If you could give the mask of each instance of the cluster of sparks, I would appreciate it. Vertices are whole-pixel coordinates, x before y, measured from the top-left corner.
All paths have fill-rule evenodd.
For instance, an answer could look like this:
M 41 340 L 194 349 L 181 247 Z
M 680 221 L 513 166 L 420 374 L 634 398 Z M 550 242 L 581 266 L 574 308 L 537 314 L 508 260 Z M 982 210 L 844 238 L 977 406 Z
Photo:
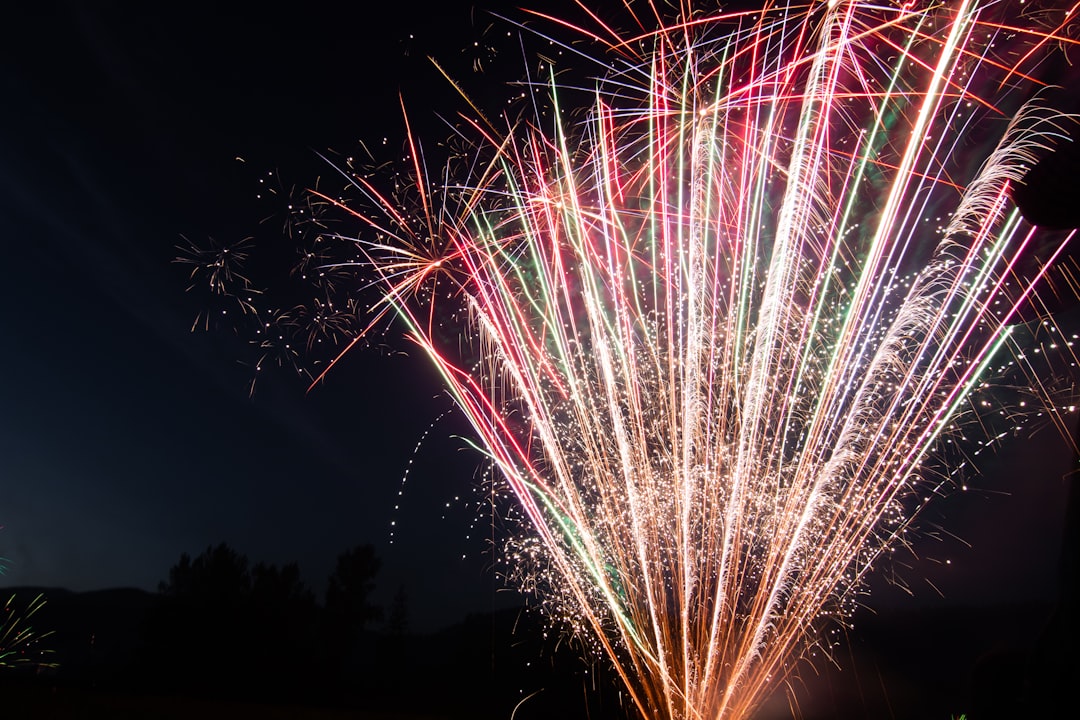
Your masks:
M 211 238 L 200 244 L 185 238 L 174 261 L 188 269 L 188 291 L 199 296 L 199 307 L 191 331 L 227 328 L 251 345 L 254 354 L 244 361 L 252 368 L 250 391 L 254 395 L 257 379 L 270 369 L 283 369 L 310 382 L 328 361 L 338 353 L 341 345 L 356 337 L 364 328 L 367 309 L 351 291 L 357 286 L 357 269 L 362 254 L 327 235 L 324 224 L 325 204 L 304 192 L 282 186 L 275 172 L 259 178 L 260 194 L 280 201 L 285 207 L 290 275 L 295 281 L 284 294 L 279 286 L 267 287 L 265 277 L 257 276 L 248 270 L 254 255 L 271 269 L 280 266 L 279 258 L 269 258 L 254 236 L 224 243 Z
M 591 39 L 607 48 L 606 69 L 587 120 L 569 127 L 557 83 L 548 85 L 549 105 L 502 127 L 477 113 L 466 181 L 428 171 L 419 142 L 410 138 L 409 205 L 359 172 L 343 172 L 368 202 L 359 207 L 316 192 L 328 206 L 348 209 L 366 228 L 347 242 L 382 291 L 375 315 L 393 313 L 432 360 L 529 524 L 530 539 L 517 542 L 520 562 L 539 564 L 533 581 L 616 668 L 638 712 L 649 718 L 728 720 L 747 717 L 790 678 L 798 659 L 822 642 L 822 618 L 844 616 L 873 562 L 897 544 L 922 502 L 950 479 L 967 433 L 992 441 L 1039 413 L 1065 431 L 1064 408 L 1050 403 L 1039 354 L 1015 351 L 1018 335 L 1073 364 L 1072 342 L 1047 318 L 1040 298 L 1072 234 L 1041 232 L 1020 218 L 1008 193 L 1070 121 L 1041 102 L 1035 72 L 1046 57 L 1069 47 L 1069 7 L 1009 20 L 993 2 L 890 4 L 836 0 L 715 15 L 686 11 L 680 21 L 630 36 L 613 32 L 595 15 Z
M 45 604 L 45 597 L 39 594 L 24 608 L 20 608 L 14 595 L 10 596 L 0 611 L 0 665 L 0 669 L 31 668 L 44 668 L 55 667 L 56 663 L 51 660 L 52 651 L 43 647 L 43 642 L 53 634 L 49 632 L 37 632 L 31 624 L 33 617 Z

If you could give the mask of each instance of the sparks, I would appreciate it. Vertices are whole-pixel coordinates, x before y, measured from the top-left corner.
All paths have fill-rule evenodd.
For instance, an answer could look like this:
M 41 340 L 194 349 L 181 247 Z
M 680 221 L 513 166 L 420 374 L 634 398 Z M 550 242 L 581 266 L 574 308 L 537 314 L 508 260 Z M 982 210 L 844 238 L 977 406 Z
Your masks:
M 561 121 L 561 89 L 550 85 L 551 107 L 530 123 L 477 120 L 472 175 L 459 183 L 429 178 L 418 141 L 408 143 L 416 212 L 357 177 L 355 187 L 376 209 L 353 210 L 366 229 L 355 241 L 384 289 L 376 314 L 392 308 L 431 359 L 527 519 L 531 535 L 516 546 L 523 561 L 541 563 L 539 589 L 612 661 L 642 716 L 675 720 L 744 718 L 780 688 L 820 635 L 822 619 L 840 616 L 875 559 L 902 540 L 912 516 L 949 473 L 934 454 L 998 412 L 1013 426 L 1051 406 L 1028 356 L 1007 357 L 1069 235 L 1043 236 L 1012 209 L 1008 190 L 1060 134 L 1067 119 L 1040 102 L 1034 77 L 1038 59 L 1070 42 L 1063 23 L 1034 31 L 1007 24 L 997 3 L 869 3 L 833 1 L 711 17 L 695 16 L 636 37 L 602 41 L 616 58 L 615 71 L 600 84 L 589 120 L 574 128 Z M 1005 412 L 988 394 L 1004 376 L 1022 378 L 1031 395 Z M 442 324 L 460 321 L 451 340 Z M 605 25 L 592 38 L 615 36 Z M 440 311 L 447 302 L 468 314 Z

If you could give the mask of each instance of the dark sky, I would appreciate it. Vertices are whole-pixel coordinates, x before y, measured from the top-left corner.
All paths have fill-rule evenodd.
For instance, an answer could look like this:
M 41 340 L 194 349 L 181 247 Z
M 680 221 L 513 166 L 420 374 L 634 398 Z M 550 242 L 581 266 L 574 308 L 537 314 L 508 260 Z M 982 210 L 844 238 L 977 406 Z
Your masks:
M 279 382 L 249 399 L 233 338 L 189 331 L 197 305 L 185 293 L 185 270 L 171 262 L 181 238 L 235 240 L 254 232 L 266 210 L 255 198 L 257 179 L 272 171 L 302 180 L 324 170 L 314 152 L 401 135 L 399 89 L 424 131 L 439 132 L 434 112 L 455 108 L 453 92 L 424 58 L 430 54 L 466 73 L 469 83 L 497 83 L 499 64 L 521 65 L 504 30 L 466 2 L 443 3 L 436 14 L 420 14 L 411 3 L 382 3 L 378 13 L 340 10 L 337 3 L 261 4 L 246 12 L 189 4 L 47 2 L 21 3 L 0 22 L 0 234 L 2 244 L 0 391 L 0 555 L 11 562 L 5 584 L 55 586 L 83 590 L 129 585 L 154 590 L 178 558 L 224 540 L 254 561 L 299 562 L 308 582 L 319 592 L 337 554 L 357 543 L 374 542 L 385 565 L 379 584 L 387 597 L 403 582 L 419 629 L 430 628 L 513 599 L 495 592 L 487 519 L 475 511 L 483 502 L 476 454 L 462 450 L 454 417 L 440 423 L 415 457 L 413 447 L 448 405 L 434 372 L 401 341 L 398 353 L 364 352 L 306 397 L 302 383 Z M 1047 595 L 1052 589 L 1070 455 L 1046 436 L 1002 455 L 980 488 L 928 511 L 973 547 L 951 540 L 928 544 L 909 579 L 921 598 L 934 600 L 924 574 L 951 599 L 991 601 Z M 405 470 L 411 470 L 400 511 L 393 511 Z M 902 593 L 886 588 L 881 603 L 901 602 Z M 389 545 L 390 522 L 396 522 L 397 544 Z M 476 59 L 484 61 L 484 75 L 471 71 Z
M 338 553 L 360 542 L 375 543 L 385 566 L 379 584 L 388 595 L 404 582 L 419 624 L 446 622 L 493 603 L 491 563 L 483 530 L 470 529 L 478 502 L 477 457 L 452 438 L 453 420 L 443 421 L 414 458 L 412 448 L 448 405 L 432 372 L 415 358 L 374 352 L 353 359 L 306 398 L 303 383 L 282 379 L 247 398 L 248 370 L 238 365 L 238 343 L 227 335 L 188 332 L 199 303 L 185 294 L 186 270 L 171 262 L 182 239 L 235 241 L 257 230 L 268 209 L 256 200 L 257 178 L 273 171 L 303 183 L 326 169 L 314 152 L 402 134 L 397 93 L 412 81 L 414 99 L 434 127 L 433 99 L 450 95 L 424 56 L 435 53 L 461 63 L 470 37 L 484 37 L 487 25 L 464 3 L 447 3 L 439 15 L 420 15 L 405 7 L 343 14 L 337 4 L 307 5 L 303 12 L 263 5 L 255 12 L 183 5 L 48 2 L 22 6 L 5 20 L 1 33 L 0 222 L 3 226 L 5 279 L 0 285 L 5 321 L 0 392 L 0 555 L 11 561 L 5 583 L 91 589 L 123 585 L 154 589 L 179 557 L 223 540 L 255 561 L 299 562 L 309 583 L 320 591 Z M 400 512 L 393 510 L 405 471 L 412 468 Z M 389 547 L 390 522 L 395 522 L 400 544 Z

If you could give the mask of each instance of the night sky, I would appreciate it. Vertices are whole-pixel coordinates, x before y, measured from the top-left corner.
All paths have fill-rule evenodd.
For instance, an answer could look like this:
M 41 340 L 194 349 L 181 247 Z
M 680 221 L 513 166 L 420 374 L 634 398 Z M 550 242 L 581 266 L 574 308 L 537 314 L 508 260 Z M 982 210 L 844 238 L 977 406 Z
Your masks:
M 483 500 L 478 456 L 459 440 L 460 418 L 441 420 L 415 456 L 414 445 L 450 404 L 425 361 L 391 333 L 383 350 L 363 349 L 308 395 L 303 382 L 279 378 L 248 398 L 249 371 L 238 363 L 238 341 L 227 333 L 189 332 L 199 304 L 186 291 L 185 269 L 172 262 L 183 239 L 232 241 L 260 230 L 268 209 L 256 196 L 259 177 L 308 179 L 328 170 L 315 153 L 401 137 L 400 90 L 421 133 L 445 134 L 435 113 L 457 110 L 453 91 L 425 58 L 431 54 L 475 86 L 501 94 L 499 69 L 522 64 L 504 24 L 465 2 L 443 3 L 437 14 L 422 15 L 409 3 L 388 3 L 377 14 L 323 3 L 227 11 L 199 4 L 35 2 L 9 9 L 0 27 L 0 230 L 3 241 L 0 376 L 0 554 L 10 565 L 0 584 L 93 589 L 124 586 L 155 590 L 183 551 L 193 555 L 223 540 L 255 562 L 298 562 L 308 583 L 320 594 L 337 554 L 359 543 L 373 543 L 384 563 L 378 582 L 383 599 L 404 584 L 417 629 L 439 627 L 472 612 L 516 601 L 494 577 Z M 1001 453 L 971 491 L 934 505 L 925 516 L 960 538 L 922 543 L 907 576 L 919 602 L 957 602 L 997 603 L 1052 595 L 1071 456 L 1050 431 Z M 883 606 L 907 602 L 905 593 L 883 585 L 877 597 Z M 405 470 L 410 472 L 400 510 L 394 511 Z

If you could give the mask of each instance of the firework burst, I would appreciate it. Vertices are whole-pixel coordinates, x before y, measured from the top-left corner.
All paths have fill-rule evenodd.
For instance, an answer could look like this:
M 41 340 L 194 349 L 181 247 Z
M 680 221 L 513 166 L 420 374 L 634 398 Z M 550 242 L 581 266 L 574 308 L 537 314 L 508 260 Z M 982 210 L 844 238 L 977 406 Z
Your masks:
M 354 241 L 382 287 L 381 311 L 392 310 L 433 361 L 527 520 L 531 537 L 516 544 L 519 560 L 542 568 L 530 577 L 548 602 L 613 662 L 641 715 L 676 720 L 746 718 L 791 675 L 797 660 L 820 641 L 822 619 L 844 616 L 872 562 L 896 543 L 925 499 L 946 483 L 961 458 L 937 454 L 977 425 L 985 442 L 1020 427 L 1031 408 L 1063 427 L 1032 354 L 1011 351 L 1017 336 L 1051 344 L 1071 363 L 1071 340 L 1039 316 L 1038 294 L 1071 235 L 1041 233 L 1018 216 L 1009 199 L 1010 188 L 1061 134 L 1066 118 L 1041 102 L 1034 75 L 1046 55 L 1070 46 L 1067 7 L 1041 13 L 1039 29 L 1008 20 L 998 2 L 876 4 L 836 1 L 715 15 L 685 13 L 681 21 L 627 38 L 595 19 L 594 41 L 606 47 L 608 68 L 587 120 L 571 128 L 560 102 L 566 91 L 550 83 L 550 102 L 529 121 L 475 121 L 466 182 L 428 172 L 418 140 L 410 139 L 411 180 L 389 194 L 357 172 L 344 172 L 369 202 L 350 211 L 367 227 Z M 309 319 L 311 337 L 336 333 L 331 314 Z M 1010 388 L 1005 397 L 986 394 L 996 384 Z
M 42 642 L 51 636 L 52 632 L 41 633 L 36 631 L 30 623 L 33 617 L 45 604 L 45 596 L 38 594 L 21 612 L 16 602 L 16 596 L 12 595 L 3 606 L 0 621 L 0 669 L 10 669 L 27 667 L 40 668 L 57 667 L 51 658 L 53 651 L 44 648 Z

